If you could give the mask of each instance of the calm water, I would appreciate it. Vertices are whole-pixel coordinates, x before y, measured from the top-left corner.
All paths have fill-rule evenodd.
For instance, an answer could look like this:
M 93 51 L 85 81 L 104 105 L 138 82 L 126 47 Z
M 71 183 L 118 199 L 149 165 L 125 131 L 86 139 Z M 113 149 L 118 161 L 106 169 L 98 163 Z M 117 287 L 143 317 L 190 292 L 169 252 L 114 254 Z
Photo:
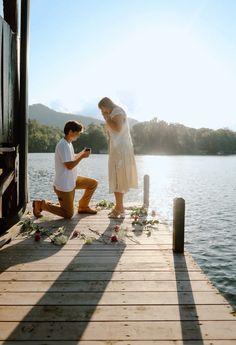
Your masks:
M 186 204 L 186 246 L 201 267 L 236 310 L 236 198 L 236 156 L 137 156 L 136 160 L 139 174 L 139 189 L 131 191 L 126 197 L 126 201 L 142 203 L 143 193 L 143 175 L 150 174 L 150 200 L 151 208 L 157 210 L 160 215 L 171 223 L 173 201 L 174 197 L 184 197 Z M 54 154 L 29 154 L 29 167 L 30 195 L 31 199 L 38 198 L 45 198 L 57 201 L 52 189 L 54 174 Z M 107 155 L 93 155 L 88 159 L 82 161 L 78 168 L 78 174 L 96 178 L 99 182 L 99 187 L 95 195 L 94 200 L 106 199 L 113 200 L 107 191 Z M 78 198 L 81 192 L 76 192 Z

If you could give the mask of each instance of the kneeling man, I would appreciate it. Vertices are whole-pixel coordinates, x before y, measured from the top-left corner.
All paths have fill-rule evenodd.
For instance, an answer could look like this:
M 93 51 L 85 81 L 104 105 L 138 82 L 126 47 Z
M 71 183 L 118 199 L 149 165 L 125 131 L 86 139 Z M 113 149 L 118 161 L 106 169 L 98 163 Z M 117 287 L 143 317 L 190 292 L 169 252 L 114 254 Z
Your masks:
M 97 214 L 96 210 L 89 207 L 90 200 L 97 187 L 97 180 L 77 175 L 77 166 L 82 159 L 89 157 L 91 151 L 85 149 L 77 154 L 74 153 L 72 142 L 77 140 L 83 128 L 81 124 L 75 121 L 70 121 L 65 124 L 64 131 L 65 136 L 58 143 L 55 150 L 55 171 L 54 190 L 58 197 L 59 203 L 61 205 L 54 204 L 45 200 L 33 200 L 33 210 L 34 216 L 38 218 L 42 216 L 41 212 L 46 211 L 62 217 L 70 219 L 74 213 L 74 198 L 76 189 L 85 189 L 84 193 L 82 197 L 79 201 L 77 213 Z

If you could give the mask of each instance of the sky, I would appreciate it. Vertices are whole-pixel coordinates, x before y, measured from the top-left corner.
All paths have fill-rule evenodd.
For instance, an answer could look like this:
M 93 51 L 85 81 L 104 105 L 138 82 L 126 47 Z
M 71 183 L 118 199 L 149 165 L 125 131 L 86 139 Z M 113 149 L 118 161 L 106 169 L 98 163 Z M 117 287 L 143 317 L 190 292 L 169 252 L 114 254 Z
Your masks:
M 124 107 L 130 117 L 135 118 L 139 121 L 149 120 L 156 117 L 167 122 L 181 123 L 194 128 L 206 127 L 215 129 L 225 127 L 236 129 L 236 1 L 231 0 L 31 0 L 30 19 L 29 63 L 29 104 L 42 103 L 58 111 L 69 112 L 97 117 L 101 117 L 97 107 L 98 101 L 105 96 L 110 97 L 116 103 Z

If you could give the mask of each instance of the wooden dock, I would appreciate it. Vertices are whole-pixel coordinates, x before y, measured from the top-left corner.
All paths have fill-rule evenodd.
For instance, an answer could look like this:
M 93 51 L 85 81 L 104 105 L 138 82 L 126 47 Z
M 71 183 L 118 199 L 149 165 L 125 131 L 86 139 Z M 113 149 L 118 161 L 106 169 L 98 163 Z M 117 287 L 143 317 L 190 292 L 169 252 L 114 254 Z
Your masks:
M 0 250 L 0 345 L 77 345 L 226 345 L 236 345 L 236 318 L 227 302 L 213 286 L 189 254 L 181 255 L 172 253 L 172 235 L 166 224 L 160 223 L 150 229 L 140 225 L 133 226 L 129 209 L 125 220 L 110 220 L 107 216 L 108 210 L 103 210 L 94 216 L 76 216 L 71 220 L 63 220 L 56 217 L 44 217 L 38 221 L 43 228 L 54 229 L 63 226 L 69 237 L 75 229 L 80 231 L 80 237 L 72 237 L 63 247 L 51 244 L 49 238 L 43 238 L 37 243 L 33 237 L 18 236 Z M 119 242 L 111 242 L 110 238 L 113 233 L 120 236 Z M 124 231 L 116 233 L 113 227 L 119 223 Z

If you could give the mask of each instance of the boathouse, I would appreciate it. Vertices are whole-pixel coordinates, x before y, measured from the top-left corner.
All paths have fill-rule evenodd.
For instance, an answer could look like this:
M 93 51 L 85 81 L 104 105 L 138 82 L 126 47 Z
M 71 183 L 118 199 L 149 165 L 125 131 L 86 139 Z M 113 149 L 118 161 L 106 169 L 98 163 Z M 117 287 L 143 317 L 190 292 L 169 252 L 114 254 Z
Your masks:
M 0 97 L 0 196 L 0 233 L 4 232 L 15 223 L 19 220 L 25 209 L 28 199 L 27 176 L 27 157 L 28 145 L 27 141 L 28 133 L 27 129 L 28 123 L 27 71 L 27 55 L 28 37 L 29 15 L 29 0 L 3 0 L 1 5 L 2 9 L 3 17 L 0 17 L 0 76 L 1 82 L 0 86 L 1 90 Z

